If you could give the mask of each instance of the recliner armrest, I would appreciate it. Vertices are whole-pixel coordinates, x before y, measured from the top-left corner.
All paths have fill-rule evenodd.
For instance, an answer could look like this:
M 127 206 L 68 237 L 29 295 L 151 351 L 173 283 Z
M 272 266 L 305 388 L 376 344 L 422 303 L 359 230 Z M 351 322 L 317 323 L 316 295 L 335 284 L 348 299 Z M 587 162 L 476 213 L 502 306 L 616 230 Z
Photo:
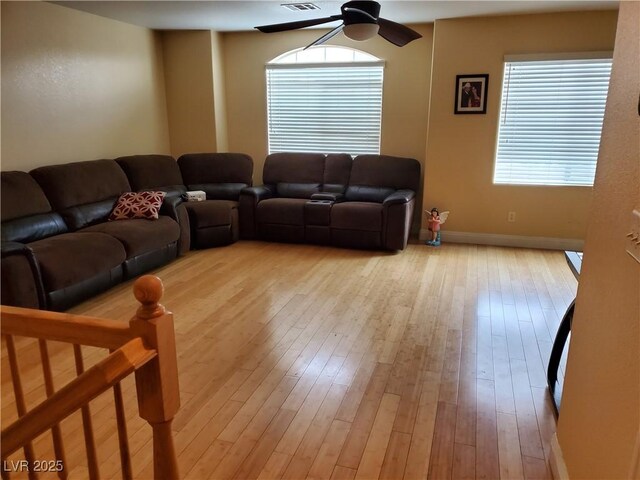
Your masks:
M 383 205 L 386 206 L 397 204 L 402 204 L 410 202 L 415 196 L 415 192 L 412 190 L 397 190 L 397 191 L 386 197 L 383 202 Z
M 241 189 L 241 195 L 253 196 L 255 203 L 275 196 L 275 188 L 269 185 L 260 185 L 262 186 L 249 187 Z
M 327 200 L 331 201 L 335 203 L 339 203 L 345 201 L 345 195 L 341 193 L 319 192 L 321 193 L 316 193 L 311 196 L 311 200 Z
M 166 215 L 177 221 L 178 219 L 177 208 L 183 201 L 180 192 L 173 193 L 167 194 L 164 199 L 159 212 L 162 215 Z
M 178 255 L 182 255 L 189 251 L 190 247 L 190 227 L 188 214 L 185 208 L 180 206 L 185 203 L 182 190 L 174 189 L 167 190 L 160 209 L 159 214 L 169 217 L 178 223 L 180 230 L 180 236 L 178 242 Z
M 240 238 L 247 239 L 253 239 L 257 237 L 257 215 L 256 213 L 259 202 L 276 196 L 276 187 L 272 185 L 262 185 L 260 186 L 243 188 L 240 193 L 239 204 L 239 216 Z
M 4 259 L 8 259 L 13 256 L 19 256 L 25 259 L 30 269 L 37 298 L 38 308 L 43 309 L 47 307 L 46 297 L 40 269 L 38 262 L 32 249 L 27 245 L 23 243 L 12 241 L 5 241 L 3 240 L 0 245 L 1 256 L 3 265 L 2 271 L 3 281 L 8 281 L 4 276 L 11 277 L 13 272 L 6 270 Z M 18 298 L 8 299 L 3 297 L 1 302 L 9 304 L 21 306 Z
M 2 258 L 12 255 L 20 254 L 25 255 L 32 255 L 33 253 L 30 247 L 25 244 L 19 242 L 11 241 L 1 241 L 1 254 Z

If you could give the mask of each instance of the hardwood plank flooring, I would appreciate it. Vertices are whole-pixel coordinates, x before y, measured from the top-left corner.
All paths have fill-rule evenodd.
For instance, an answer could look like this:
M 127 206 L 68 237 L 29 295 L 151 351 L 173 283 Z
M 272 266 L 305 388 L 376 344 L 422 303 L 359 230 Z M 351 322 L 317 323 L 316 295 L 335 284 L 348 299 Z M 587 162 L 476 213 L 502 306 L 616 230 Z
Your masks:
M 164 305 L 174 312 L 182 405 L 173 426 L 181 476 L 192 479 L 484 479 L 551 478 L 547 464 L 555 422 L 545 387 L 546 365 L 557 325 L 577 288 L 560 252 L 467 245 L 445 245 L 435 249 L 413 243 L 401 254 L 258 242 L 240 242 L 228 247 L 193 252 L 155 272 L 165 283 Z M 120 477 L 112 395 L 108 392 L 90 403 L 103 479 Z M 134 477 L 144 479 L 153 477 L 150 427 L 137 416 L 135 385 L 130 377 L 123 382 Z M 72 309 L 76 313 L 127 321 L 136 309 L 130 281 Z M 16 338 L 26 402 L 31 408 L 45 396 L 36 341 Z M 75 414 L 62 422 L 70 479 L 88 475 L 79 415 Z M 71 347 L 53 342 L 49 345 L 55 384 L 58 388 L 75 376 Z M 17 417 L 4 342 L 2 346 L 2 426 Z M 35 439 L 36 458 L 53 459 L 50 433 Z M 84 347 L 83 354 L 87 368 L 105 356 L 104 350 Z M 7 460 L 21 459 L 20 451 Z

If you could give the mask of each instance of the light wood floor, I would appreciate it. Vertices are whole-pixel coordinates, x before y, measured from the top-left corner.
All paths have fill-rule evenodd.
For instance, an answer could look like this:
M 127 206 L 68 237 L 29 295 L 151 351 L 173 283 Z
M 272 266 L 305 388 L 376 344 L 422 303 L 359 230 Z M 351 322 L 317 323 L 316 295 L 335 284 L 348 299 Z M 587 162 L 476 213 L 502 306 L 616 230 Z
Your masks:
M 545 388 L 546 363 L 558 322 L 574 295 L 577 285 L 560 252 L 444 244 L 440 249 L 411 244 L 401 255 L 298 245 L 241 242 L 229 247 L 193 252 L 156 272 L 165 282 L 164 304 L 175 313 L 182 407 L 173 424 L 181 474 L 184 478 L 249 479 L 376 479 L 486 479 L 551 478 L 547 464 L 555 422 Z M 104 394 L 91 404 L 103 478 L 119 478 L 119 462 L 112 396 Z M 138 478 L 152 478 L 151 430 L 137 415 L 134 383 L 129 378 L 123 385 L 134 471 Z M 128 320 L 135 308 L 129 282 L 75 308 L 71 312 Z M 24 340 L 18 344 L 21 369 L 26 372 L 25 389 L 31 406 L 45 396 L 36 343 Z M 87 477 L 79 413 L 62 422 L 63 435 L 67 436 L 67 467 L 73 479 Z M 57 388 L 74 376 L 72 348 L 59 344 L 52 345 Z M 16 417 L 3 346 L 2 424 Z M 51 459 L 48 433 L 36 441 L 36 458 Z M 85 347 L 84 356 L 89 365 L 103 357 L 105 352 Z

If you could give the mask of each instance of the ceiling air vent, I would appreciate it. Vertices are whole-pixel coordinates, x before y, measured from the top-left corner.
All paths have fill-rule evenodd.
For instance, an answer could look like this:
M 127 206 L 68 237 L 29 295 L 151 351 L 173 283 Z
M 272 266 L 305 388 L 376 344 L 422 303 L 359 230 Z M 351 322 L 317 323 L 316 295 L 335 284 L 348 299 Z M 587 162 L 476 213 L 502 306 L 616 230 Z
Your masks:
M 303 11 L 320 10 L 320 7 L 312 3 L 289 3 L 287 4 L 281 4 L 281 6 L 289 10 L 294 11 Z

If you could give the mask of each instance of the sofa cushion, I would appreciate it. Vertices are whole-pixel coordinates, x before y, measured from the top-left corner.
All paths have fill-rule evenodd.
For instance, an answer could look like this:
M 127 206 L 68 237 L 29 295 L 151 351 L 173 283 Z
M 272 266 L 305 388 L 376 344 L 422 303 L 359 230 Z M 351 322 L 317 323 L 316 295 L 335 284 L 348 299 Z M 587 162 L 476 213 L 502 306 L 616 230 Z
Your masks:
M 120 241 L 124 246 L 127 259 L 138 255 L 162 248 L 169 244 L 177 241 L 180 236 L 180 229 L 177 222 L 166 216 L 160 216 L 157 220 L 135 219 L 102 223 L 80 230 L 79 233 L 94 232 L 98 232 L 108 234 Z
M 189 214 L 189 218 L 191 226 L 196 229 L 227 225 L 231 225 L 233 216 L 232 211 L 238 208 L 238 202 L 223 200 L 209 200 L 201 202 L 188 202 L 184 204 Z
M 346 202 L 334 204 L 331 210 L 331 228 L 368 231 L 382 231 L 383 207 L 381 203 L 358 202 Z
M 150 154 L 152 155 L 136 155 L 117 158 L 116 161 L 125 173 L 133 190 L 155 189 L 159 187 L 179 185 L 184 184 L 180 169 L 176 161 L 172 156 Z
M 346 187 L 349 183 L 351 169 L 353 161 L 351 156 L 347 154 L 328 154 L 326 158 L 322 190 L 326 192 L 339 193 L 344 193 Z
M 204 191 L 208 200 L 230 200 L 237 201 L 239 198 L 240 192 L 249 185 L 245 183 L 210 183 L 206 184 L 189 184 L 189 191 Z
M 257 208 L 257 222 L 261 223 L 291 225 L 304 226 L 304 210 L 307 199 L 281 198 L 273 198 L 264 200 L 258 203 Z
M 245 154 L 239 153 L 198 153 L 196 154 L 186 154 L 181 156 L 178 160 L 178 164 L 183 176 L 184 182 L 191 190 L 198 190 L 193 185 L 225 183 L 242 183 L 248 185 L 252 185 L 253 161 L 251 157 Z
M 300 198 L 309 199 L 314 194 L 320 191 L 320 183 L 286 183 L 282 182 L 277 184 L 276 189 L 278 196 L 288 198 Z
M 389 195 L 393 194 L 396 190 L 392 188 L 361 186 L 348 186 L 345 196 L 348 201 L 365 202 L 371 202 L 382 203 Z
M 97 160 L 93 161 L 79 162 L 60 165 L 41 167 L 31 171 L 30 173 L 42 188 L 54 210 L 62 213 L 66 209 L 81 205 L 85 205 L 117 197 L 124 192 L 131 191 L 130 185 L 124 172 L 114 160 Z
M 421 171 L 419 162 L 415 159 L 389 156 L 383 155 L 361 155 L 356 157 L 353 161 L 349 183 L 352 186 L 363 186 L 386 187 L 396 189 L 408 189 L 417 192 L 421 182 Z
M 121 195 L 116 204 L 108 219 L 110 221 L 115 221 L 139 218 L 153 220 L 158 219 L 160 207 L 161 207 L 166 193 L 161 191 L 146 191 L 142 192 L 126 192 Z
M 0 176 L 1 211 L 0 218 L 2 222 L 27 216 L 47 213 L 51 211 L 51 206 L 44 193 L 32 176 L 25 172 L 15 171 L 10 171 L 6 172 L 2 172 Z
M 275 185 L 279 183 L 305 183 L 322 184 L 323 180 L 325 163 L 325 155 L 320 153 L 298 153 L 287 152 L 283 153 L 275 153 L 267 156 L 263 171 L 263 180 L 265 184 L 270 184 Z
M 47 292 L 55 291 L 76 284 L 120 265 L 124 262 L 126 257 L 125 250 L 120 242 L 111 236 L 100 233 L 67 233 L 30 243 L 29 246 L 33 251 L 40 267 L 44 286 Z

